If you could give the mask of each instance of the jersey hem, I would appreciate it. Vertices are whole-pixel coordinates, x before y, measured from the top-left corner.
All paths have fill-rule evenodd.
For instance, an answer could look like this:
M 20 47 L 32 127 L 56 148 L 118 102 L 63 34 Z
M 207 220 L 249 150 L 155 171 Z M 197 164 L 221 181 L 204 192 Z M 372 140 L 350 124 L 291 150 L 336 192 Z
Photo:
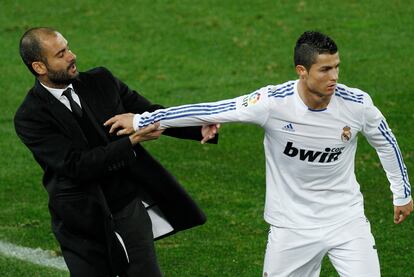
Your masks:
M 309 225 L 307 224 L 299 224 L 301 223 L 293 224 L 284 224 L 277 220 L 276 220 L 265 213 L 264 216 L 265 221 L 270 225 L 281 228 L 296 229 L 315 229 L 328 227 L 336 225 L 340 225 L 345 224 L 360 217 L 365 217 L 365 215 L 363 211 L 358 211 L 354 213 L 345 218 L 343 218 L 339 220 L 327 222 L 328 223 L 318 225 L 316 224 Z

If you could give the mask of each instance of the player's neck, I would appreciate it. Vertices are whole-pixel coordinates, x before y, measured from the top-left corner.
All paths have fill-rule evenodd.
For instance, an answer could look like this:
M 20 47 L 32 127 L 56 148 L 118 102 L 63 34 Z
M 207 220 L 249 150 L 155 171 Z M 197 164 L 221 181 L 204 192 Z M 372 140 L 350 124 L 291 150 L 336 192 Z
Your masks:
M 328 95 L 320 93 L 319 92 L 310 90 L 303 82 L 299 81 L 297 89 L 300 97 L 304 104 L 309 108 L 313 110 L 319 110 L 327 108 L 330 102 L 332 95 Z

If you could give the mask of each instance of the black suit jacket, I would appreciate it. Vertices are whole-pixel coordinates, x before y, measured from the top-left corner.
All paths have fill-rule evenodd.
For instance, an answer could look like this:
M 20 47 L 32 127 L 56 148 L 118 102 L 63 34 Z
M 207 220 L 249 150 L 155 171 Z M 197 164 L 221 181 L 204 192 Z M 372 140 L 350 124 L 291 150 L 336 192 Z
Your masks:
M 137 186 L 149 197 L 151 202 L 157 204 L 175 230 L 175 232 L 205 223 L 205 216 L 172 175 L 143 148 L 139 144 L 133 148 L 128 137 L 109 136 L 108 129 L 103 127 L 103 123 L 114 115 L 127 112 L 142 113 L 163 107 L 152 104 L 115 77 L 106 68 L 97 68 L 80 74 L 73 84 L 75 91 L 80 97 L 83 109 L 91 119 L 96 130 L 105 142 L 103 146 L 91 147 L 81 129 L 69 110 L 37 81 L 17 111 L 15 117 L 15 126 L 18 136 L 29 149 L 44 171 L 43 182 L 49 196 L 49 208 L 52 219 L 52 228 L 57 239 L 62 246 L 80 255 L 87 253 L 96 253 L 83 258 L 96 261 L 107 255 L 112 258 L 112 269 L 115 273 L 122 264 L 115 261 L 119 248 L 113 232 L 112 217 L 100 186 L 101 177 L 118 170 L 127 170 L 132 174 Z M 201 140 L 200 127 L 168 129 L 163 133 L 182 138 Z

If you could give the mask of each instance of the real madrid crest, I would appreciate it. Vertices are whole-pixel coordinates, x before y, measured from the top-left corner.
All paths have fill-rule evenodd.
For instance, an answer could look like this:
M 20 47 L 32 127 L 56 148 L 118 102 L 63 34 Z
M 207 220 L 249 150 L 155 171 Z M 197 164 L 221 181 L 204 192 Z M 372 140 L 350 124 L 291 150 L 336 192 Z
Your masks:
M 344 128 L 343 126 L 343 131 L 341 135 L 341 140 L 344 142 L 348 142 L 351 138 L 352 137 L 351 128 L 349 126 L 345 126 Z

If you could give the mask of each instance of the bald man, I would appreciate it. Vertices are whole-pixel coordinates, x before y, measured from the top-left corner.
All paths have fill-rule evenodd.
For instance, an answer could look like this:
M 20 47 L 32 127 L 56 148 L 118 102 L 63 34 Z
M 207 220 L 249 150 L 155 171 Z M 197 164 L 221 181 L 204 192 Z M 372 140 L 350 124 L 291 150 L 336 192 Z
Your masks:
M 190 198 L 175 178 L 139 144 L 145 141 L 156 139 L 163 133 L 152 126 L 136 133 L 119 137 L 110 135 L 103 123 L 114 115 L 127 112 L 138 113 L 155 110 L 163 106 L 153 104 L 117 78 L 105 68 L 95 68 L 85 72 L 79 72 L 76 65 L 76 55 L 70 50 L 68 42 L 58 31 L 50 28 L 32 28 L 24 33 L 20 42 L 20 54 L 24 63 L 35 77 L 35 82 L 15 114 L 15 126 L 18 136 L 30 150 L 44 172 L 43 183 L 49 195 L 49 207 L 52 223 L 52 229 L 61 247 L 63 256 L 72 276 L 162 276 L 156 257 L 153 240 L 204 223 L 206 218 L 194 201 Z M 215 125 L 201 127 L 172 129 L 163 134 L 181 138 L 206 141 L 218 131 Z M 156 222 L 151 220 L 147 211 L 150 207 L 159 218 Z M 154 234 L 158 222 L 163 229 Z

